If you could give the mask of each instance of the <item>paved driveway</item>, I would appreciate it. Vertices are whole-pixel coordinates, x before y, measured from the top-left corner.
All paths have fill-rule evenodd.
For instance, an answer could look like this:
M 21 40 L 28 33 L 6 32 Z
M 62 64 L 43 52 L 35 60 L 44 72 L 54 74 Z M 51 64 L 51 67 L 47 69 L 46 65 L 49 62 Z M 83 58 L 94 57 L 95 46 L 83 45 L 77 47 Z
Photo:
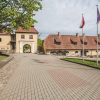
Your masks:
M 26 54 L 18 54 L 14 55 L 15 59 L 14 60 L 10 62 L 10 66 L 15 67 L 17 67 L 16 68 L 14 72 L 10 78 L 7 84 L 4 89 L 0 95 L 0 100 L 100 100 L 100 70 L 95 69 L 79 65 L 68 62 L 62 61 L 57 58 L 58 57 L 48 55 L 44 55 Z M 15 62 L 17 63 L 13 65 L 13 62 Z M 9 62 L 8 64 L 5 66 L 9 66 Z

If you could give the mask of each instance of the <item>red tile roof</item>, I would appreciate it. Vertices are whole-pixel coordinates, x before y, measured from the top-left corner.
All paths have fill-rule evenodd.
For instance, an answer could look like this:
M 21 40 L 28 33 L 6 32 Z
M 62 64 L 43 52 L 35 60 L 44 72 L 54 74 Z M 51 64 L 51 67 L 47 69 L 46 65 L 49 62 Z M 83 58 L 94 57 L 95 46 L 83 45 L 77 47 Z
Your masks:
M 38 32 L 34 27 L 33 25 L 31 28 L 27 30 L 22 28 L 21 27 L 16 30 L 16 33 L 38 33 Z
M 81 50 L 83 46 L 82 41 L 81 43 L 82 39 L 82 36 L 68 35 L 60 35 L 60 38 L 59 41 L 60 39 L 61 44 L 59 45 L 54 43 L 54 38 L 55 40 L 58 36 L 59 37 L 58 35 L 49 35 L 44 41 L 44 45 L 45 49 L 52 50 L 56 50 L 54 49 L 60 50 L 58 49 L 63 50 Z M 85 42 L 87 42 L 86 46 L 85 44 L 84 47 L 86 49 L 93 50 L 91 49 L 96 50 L 97 47 L 96 42 L 96 36 L 85 36 L 85 40 L 84 38 Z M 72 41 L 77 42 L 77 44 L 76 45 L 70 42 Z M 99 48 L 100 50 L 100 46 L 99 44 Z M 100 39 L 99 40 L 100 42 Z
M 0 32 L 0 35 L 9 35 L 9 33 L 5 32 Z

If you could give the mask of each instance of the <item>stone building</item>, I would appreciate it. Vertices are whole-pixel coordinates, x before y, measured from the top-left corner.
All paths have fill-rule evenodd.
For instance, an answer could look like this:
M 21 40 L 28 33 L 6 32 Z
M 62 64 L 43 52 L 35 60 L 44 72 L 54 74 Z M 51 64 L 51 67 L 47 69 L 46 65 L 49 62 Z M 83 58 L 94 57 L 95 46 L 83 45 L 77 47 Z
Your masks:
M 45 40 L 44 41 L 44 49 L 46 54 L 54 53 L 55 55 L 55 53 L 58 54 L 62 53 L 68 56 L 82 56 L 83 54 L 83 36 L 79 36 L 79 34 L 73 35 L 60 35 L 59 33 L 55 35 L 51 35 L 47 36 Z M 84 39 L 84 55 L 87 56 L 96 56 L 97 54 L 97 49 L 96 51 L 97 47 L 97 37 L 95 36 L 85 36 Z M 99 37 L 98 46 L 99 50 L 100 50 L 100 39 Z M 100 55 L 100 51 L 99 51 L 99 55 Z
M 26 30 L 22 28 L 17 29 L 15 32 L 15 34 L 5 33 L 0 33 L 0 52 L 11 53 L 9 52 L 20 53 L 36 53 L 37 51 L 37 44 L 38 32 L 33 26 L 28 30 Z
M 3 52 L 8 52 L 6 53 L 10 52 L 11 48 L 10 42 L 11 40 L 11 35 L 10 37 L 9 33 L 0 33 L 0 51 Z

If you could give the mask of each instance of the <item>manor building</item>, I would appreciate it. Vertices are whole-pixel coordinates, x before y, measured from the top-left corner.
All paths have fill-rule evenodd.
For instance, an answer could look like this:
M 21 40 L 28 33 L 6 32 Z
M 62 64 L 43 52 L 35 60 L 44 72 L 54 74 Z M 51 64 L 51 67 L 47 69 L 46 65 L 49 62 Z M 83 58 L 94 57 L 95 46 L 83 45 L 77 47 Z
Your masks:
M 96 56 L 97 54 L 97 37 L 95 36 L 84 36 L 84 44 L 83 41 L 83 36 L 81 36 L 77 33 L 76 35 L 60 35 L 60 33 L 57 34 L 53 35 L 51 35 L 47 36 L 45 40 L 44 41 L 44 49 L 46 54 L 56 53 L 57 54 L 62 53 L 67 55 L 68 56 L 82 56 L 83 54 L 83 43 L 84 45 L 84 55 L 87 56 Z M 98 48 L 100 51 L 100 39 L 99 37 L 98 44 Z M 99 54 L 100 56 L 100 52 L 99 50 Z
M 37 51 L 37 44 L 38 32 L 34 27 L 33 25 L 29 30 L 26 30 L 22 28 L 21 27 L 16 30 L 15 33 L 15 34 L 6 33 L 2 32 L 0 34 L 0 52 L 9 53 L 13 53 L 11 52 L 16 53 L 36 53 Z

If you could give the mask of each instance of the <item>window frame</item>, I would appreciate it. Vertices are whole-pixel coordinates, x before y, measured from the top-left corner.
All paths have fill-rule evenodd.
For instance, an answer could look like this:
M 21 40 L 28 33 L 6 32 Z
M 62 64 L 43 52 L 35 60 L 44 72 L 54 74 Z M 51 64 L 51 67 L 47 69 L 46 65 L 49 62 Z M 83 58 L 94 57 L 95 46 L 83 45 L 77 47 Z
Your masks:
M 33 39 L 33 35 L 29 35 L 29 39 Z
M 25 35 L 21 35 L 21 39 L 25 39 Z

